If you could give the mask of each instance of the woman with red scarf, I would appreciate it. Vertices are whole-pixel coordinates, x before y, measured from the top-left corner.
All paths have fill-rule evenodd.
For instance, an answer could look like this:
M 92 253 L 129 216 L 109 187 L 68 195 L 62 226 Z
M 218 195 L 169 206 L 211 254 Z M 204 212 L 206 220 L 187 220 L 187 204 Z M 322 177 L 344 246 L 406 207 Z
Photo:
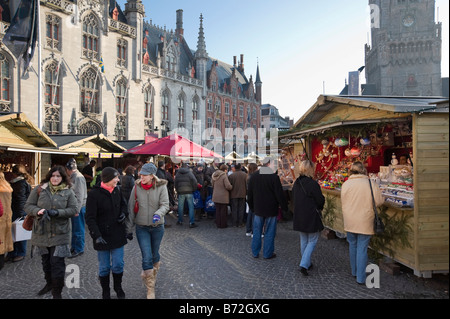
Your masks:
M 99 278 L 102 289 L 102 295 L 103 299 L 110 299 L 110 274 L 112 271 L 114 289 L 119 299 L 125 299 L 125 294 L 122 288 L 122 281 L 124 265 L 124 246 L 127 242 L 127 238 L 131 240 L 132 236 L 126 233 L 126 222 L 128 214 L 126 202 L 122 195 L 120 188 L 116 187 L 119 180 L 119 172 L 110 166 L 102 170 L 100 185 L 96 185 L 88 193 L 86 205 L 86 223 L 89 229 L 90 234 L 94 242 L 94 249 L 97 250 L 99 265 Z
M 142 167 L 139 173 L 140 179 L 137 180 L 131 193 L 128 205 L 130 224 L 129 234 L 131 231 L 131 227 L 136 225 L 136 235 L 142 254 L 142 269 L 141 276 L 147 289 L 147 299 L 155 299 L 155 291 L 154 291 L 157 273 L 160 267 L 160 258 L 159 249 L 164 233 L 164 216 L 169 210 L 169 198 L 167 188 L 167 180 L 160 179 L 156 176 L 157 168 L 153 163 L 146 163 Z M 134 210 L 136 201 L 138 204 L 139 210 Z

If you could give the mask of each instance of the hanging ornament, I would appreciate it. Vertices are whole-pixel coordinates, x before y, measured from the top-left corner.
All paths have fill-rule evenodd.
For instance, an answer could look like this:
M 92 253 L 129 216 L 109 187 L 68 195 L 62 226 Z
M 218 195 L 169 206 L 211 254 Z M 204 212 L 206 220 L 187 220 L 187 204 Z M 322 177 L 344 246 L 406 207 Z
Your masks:
M 350 148 L 346 148 L 344 152 L 346 154 L 344 155 L 348 157 L 352 155 L 351 154 Z
M 358 148 L 357 147 L 353 147 L 350 151 L 351 155 L 352 156 L 356 157 L 360 155 L 361 154 L 361 150 Z
M 363 145 L 363 146 L 371 144 L 370 143 L 370 139 L 368 138 L 361 138 L 360 140 L 360 144 Z

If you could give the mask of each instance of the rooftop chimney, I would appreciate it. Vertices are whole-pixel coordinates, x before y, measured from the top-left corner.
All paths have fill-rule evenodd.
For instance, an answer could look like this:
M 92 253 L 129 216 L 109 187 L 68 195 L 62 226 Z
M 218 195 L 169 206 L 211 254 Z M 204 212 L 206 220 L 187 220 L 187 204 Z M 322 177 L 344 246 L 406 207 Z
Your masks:
M 176 12 L 176 34 L 180 36 L 182 36 L 184 35 L 183 22 L 183 11 L 182 9 L 178 9 Z

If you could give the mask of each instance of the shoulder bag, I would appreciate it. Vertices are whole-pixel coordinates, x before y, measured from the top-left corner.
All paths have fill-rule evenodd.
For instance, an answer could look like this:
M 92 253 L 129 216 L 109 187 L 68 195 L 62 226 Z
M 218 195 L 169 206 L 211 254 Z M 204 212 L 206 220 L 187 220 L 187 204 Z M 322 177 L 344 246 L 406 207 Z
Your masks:
M 371 192 L 373 206 L 374 214 L 374 230 L 375 234 L 380 234 L 384 232 L 385 228 L 385 226 L 383 222 L 378 214 L 378 210 L 375 203 L 372 187 L 370 179 L 369 180 L 369 184 Z
M 29 216 L 31 215 L 27 214 L 23 222 L 22 226 L 25 230 L 30 231 L 32 230 L 34 220 L 34 216 Z M 39 184 L 37 191 L 38 199 L 42 190 L 41 186 Z
M 139 203 L 137 199 L 137 192 L 136 194 L 137 190 L 136 191 L 137 187 L 136 185 L 135 188 L 135 202 L 134 209 L 133 209 L 135 216 L 138 213 L 139 209 Z

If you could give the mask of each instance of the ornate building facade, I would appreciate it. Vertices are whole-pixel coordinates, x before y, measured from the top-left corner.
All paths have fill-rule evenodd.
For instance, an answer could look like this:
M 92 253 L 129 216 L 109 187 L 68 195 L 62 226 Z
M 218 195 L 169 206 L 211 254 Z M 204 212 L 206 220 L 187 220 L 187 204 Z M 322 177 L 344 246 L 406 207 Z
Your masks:
M 371 11 L 372 26 L 371 31 L 371 46 L 366 44 L 365 53 L 365 65 L 366 83 L 375 85 L 377 95 L 408 96 L 442 96 L 441 64 L 442 24 L 435 22 L 435 0 L 369 0 Z
M 153 133 L 161 137 L 175 130 L 185 136 L 205 145 L 213 139 L 218 142 L 217 134 L 205 133 L 205 128 L 217 128 L 222 135 L 221 141 L 222 151 L 230 147 L 224 133 L 227 127 L 259 128 L 262 83 L 259 79 L 259 67 L 255 84 L 245 76 L 242 55 L 240 65 L 230 65 L 209 57 L 203 30 L 203 19 L 201 15 L 196 50 L 192 50 L 184 39 L 183 10 L 176 11 L 176 31 L 170 31 L 144 20 L 145 9 L 141 0 L 127 0 L 124 10 L 113 0 L 40 0 L 41 39 L 42 129 L 48 134 L 81 134 L 85 135 L 102 133 L 114 140 L 136 140 Z M 38 55 L 36 50 L 30 66 L 26 71 L 5 45 L 1 44 L 0 53 L 2 93 L 0 99 L 0 113 L 24 112 L 34 123 L 39 124 L 38 107 Z M 11 19 L 9 1 L 2 0 L 0 4 L 0 39 L 4 36 Z

